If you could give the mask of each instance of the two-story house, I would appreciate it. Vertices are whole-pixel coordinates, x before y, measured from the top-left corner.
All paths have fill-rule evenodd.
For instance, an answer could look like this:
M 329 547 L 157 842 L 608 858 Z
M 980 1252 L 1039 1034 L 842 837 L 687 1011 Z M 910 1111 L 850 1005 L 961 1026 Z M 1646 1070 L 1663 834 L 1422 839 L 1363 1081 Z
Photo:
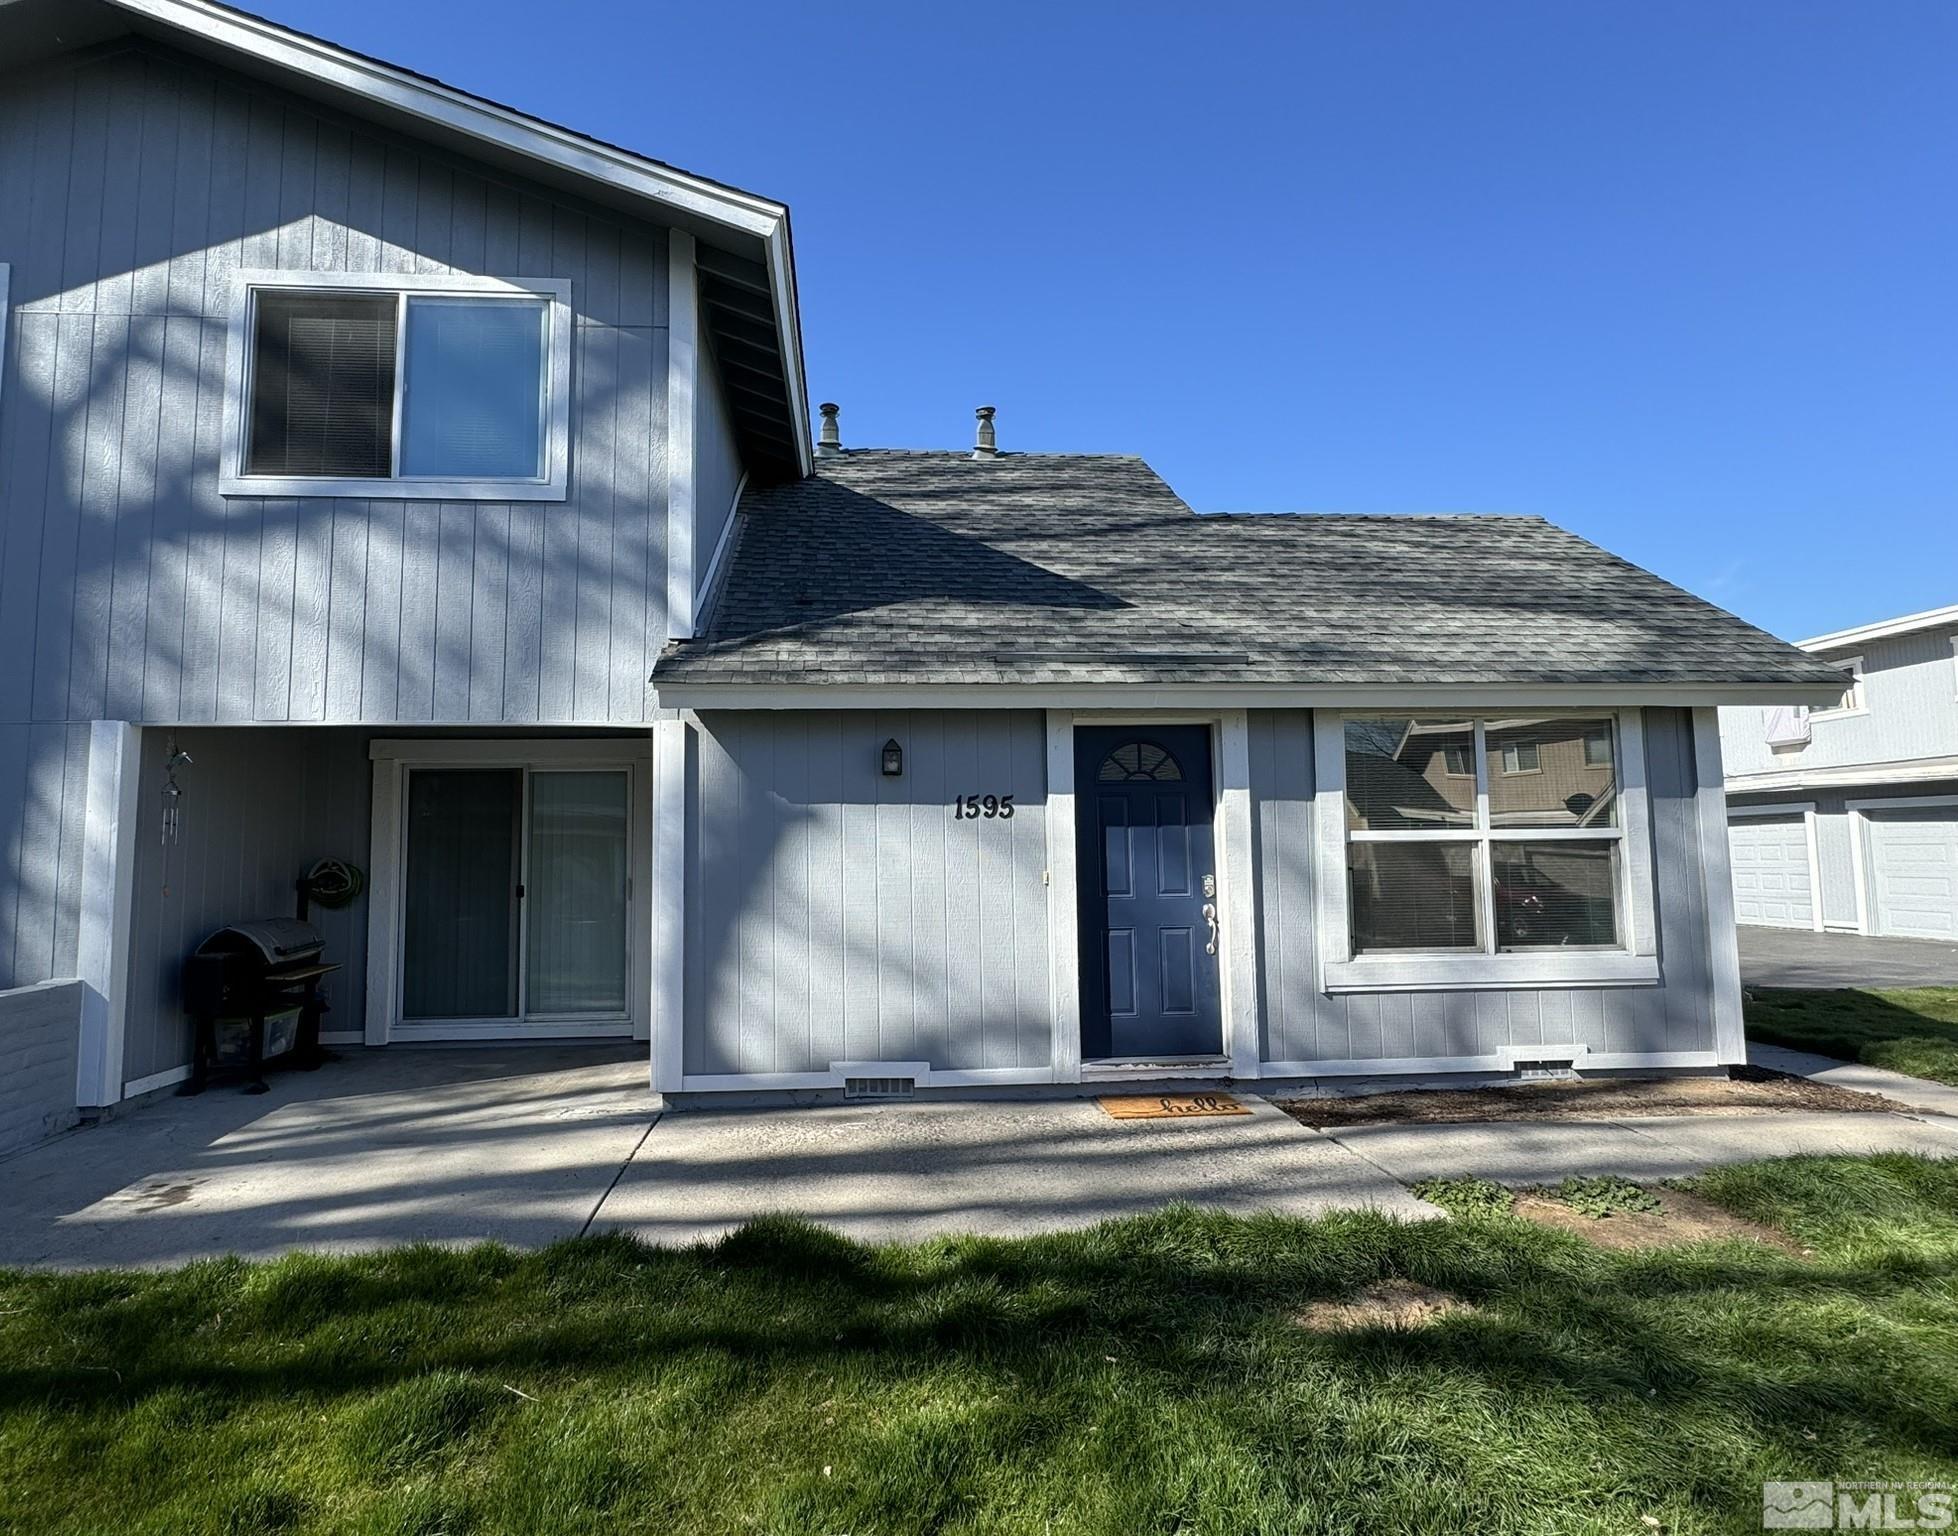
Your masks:
M 359 870 L 306 908 L 324 947 L 327 1040 L 345 1049 L 455 1040 L 640 1040 L 656 1093 L 1032 1091 L 1155 1076 L 1246 1079 L 1449 1071 L 1710 1069 L 1743 1058 L 1715 706 L 1825 699 L 1834 670 L 1536 518 L 1199 517 L 1137 458 L 1001 452 L 985 409 L 974 447 L 932 454 L 845 449 L 833 408 L 812 443 L 786 208 L 206 0 L 2 0 L 0 44 L 0 989 L 0 1148 L 183 1081 L 193 1061 L 183 959 L 226 924 L 294 915 L 297 883 L 324 860 Z
M 1929 939 L 1958 940 L 1958 605 L 1813 637 L 1799 646 L 1846 674 L 1841 696 L 1815 709 L 1789 704 L 1730 708 L 1722 712 L 1737 913 L 1741 923 Z

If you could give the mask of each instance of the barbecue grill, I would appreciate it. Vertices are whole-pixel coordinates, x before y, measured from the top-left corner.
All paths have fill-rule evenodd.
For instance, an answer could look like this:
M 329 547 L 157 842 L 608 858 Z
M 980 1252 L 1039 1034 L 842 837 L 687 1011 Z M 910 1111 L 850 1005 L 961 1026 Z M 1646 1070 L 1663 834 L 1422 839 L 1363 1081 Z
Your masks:
M 328 1007 L 318 991 L 320 980 L 340 967 L 322 960 L 324 941 L 312 924 L 296 918 L 267 918 L 230 925 L 210 935 L 184 962 L 182 976 L 183 1007 L 196 1020 L 196 1043 L 189 1092 L 200 1092 L 214 1071 L 236 1067 L 251 1074 L 247 1092 L 266 1092 L 261 1069 L 268 1058 L 291 1054 L 295 1064 L 309 1068 L 319 1065 L 319 1019 Z M 241 1048 L 227 1053 L 227 1043 Z

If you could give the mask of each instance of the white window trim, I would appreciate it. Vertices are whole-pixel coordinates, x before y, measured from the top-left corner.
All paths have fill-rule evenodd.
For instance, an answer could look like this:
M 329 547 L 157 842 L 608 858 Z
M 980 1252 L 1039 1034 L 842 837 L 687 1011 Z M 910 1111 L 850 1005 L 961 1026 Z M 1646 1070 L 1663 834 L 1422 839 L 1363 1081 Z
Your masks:
M 1953 658 L 1954 697 L 1958 697 L 1958 634 L 1954 634 L 1949 641 Z M 0 334 L 0 362 L 4 362 L 4 336 Z M 4 284 L 4 273 L 0 273 L 0 289 Z M 0 316 L 4 316 L 4 303 L 0 303 Z M 4 293 L 0 291 L 0 300 L 4 300 Z
M 365 1043 L 370 1046 L 414 1040 L 624 1037 L 652 1040 L 652 922 L 647 920 L 647 907 L 657 906 L 652 881 L 652 856 L 659 829 L 647 830 L 653 818 L 653 738 L 649 736 L 584 739 L 378 739 L 369 745 L 372 768 L 368 919 L 368 963 Z M 579 1016 L 556 1019 L 444 1020 L 405 1025 L 400 1012 L 405 929 L 406 781 L 409 768 L 499 767 L 535 770 L 590 768 L 628 772 L 629 818 L 628 981 L 626 1017 Z
M 1623 948 L 1612 950 L 1353 955 L 1348 890 L 1345 802 L 1345 712 L 1315 711 L 1314 864 L 1322 988 L 1329 993 L 1655 984 L 1659 979 L 1649 803 L 1642 719 L 1638 710 L 1604 711 L 1613 721 L 1619 753 L 1618 776 L 1621 920 L 1625 931 Z M 1597 717 L 1599 710 L 1568 709 L 1541 712 L 1547 715 Z M 1485 937 L 1495 921 L 1492 910 L 1481 914 Z M 1554 836 L 1563 829 L 1531 829 L 1531 837 Z M 1486 847 L 1483 833 L 1464 831 L 1464 837 Z M 1390 832 L 1369 840 L 1393 841 Z
M 1867 716 L 1869 712 L 1864 671 L 1864 657 L 1859 655 L 1843 658 L 1824 658 L 1829 665 L 1836 666 L 1851 674 L 1852 680 L 1848 691 L 1853 701 L 1849 706 L 1811 708 L 1808 718 L 1811 722 Z
M 244 268 L 234 275 L 228 322 L 224 415 L 219 490 L 222 496 L 515 501 L 562 501 L 568 496 L 572 313 L 570 281 L 559 279 L 508 279 L 459 274 L 321 273 Z M 244 472 L 252 348 L 253 295 L 260 290 L 299 292 L 338 291 L 396 295 L 403 306 L 411 296 L 485 295 L 546 300 L 550 319 L 545 372 L 545 474 L 533 479 L 249 475 Z M 408 328 L 397 324 L 397 359 L 393 439 L 398 452 L 404 379 L 400 361 Z

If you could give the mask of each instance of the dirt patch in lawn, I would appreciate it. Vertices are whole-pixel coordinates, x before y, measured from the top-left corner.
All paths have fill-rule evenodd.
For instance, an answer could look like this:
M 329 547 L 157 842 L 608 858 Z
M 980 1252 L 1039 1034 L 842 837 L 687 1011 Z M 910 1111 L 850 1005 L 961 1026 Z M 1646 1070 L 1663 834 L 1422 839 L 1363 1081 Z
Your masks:
M 1474 1310 L 1469 1303 L 1453 1295 L 1400 1277 L 1376 1282 L 1346 1300 L 1316 1302 L 1301 1310 L 1296 1319 L 1300 1325 L 1315 1332 L 1338 1333 L 1374 1328 L 1418 1329 L 1448 1315 Z
M 1731 1078 L 1616 1079 L 1508 1084 L 1487 1087 L 1400 1091 L 1279 1101 L 1281 1109 L 1313 1128 L 1386 1123 L 1460 1123 L 1558 1118 L 1598 1119 L 1699 1114 L 1770 1114 L 1793 1111 L 1915 1113 L 1910 1107 L 1877 1094 L 1849 1090 L 1759 1068 L 1738 1068 Z
M 1813 1253 L 1775 1229 L 1738 1217 L 1707 1200 L 1683 1191 L 1660 1188 L 1649 1191 L 1661 1202 L 1661 1210 L 1650 1212 L 1622 1212 L 1598 1219 L 1587 1216 L 1556 1200 L 1532 1193 L 1519 1193 L 1513 1212 L 1517 1217 L 1581 1237 L 1603 1249 L 1621 1251 L 1723 1239 L 1751 1241 L 1805 1258 Z

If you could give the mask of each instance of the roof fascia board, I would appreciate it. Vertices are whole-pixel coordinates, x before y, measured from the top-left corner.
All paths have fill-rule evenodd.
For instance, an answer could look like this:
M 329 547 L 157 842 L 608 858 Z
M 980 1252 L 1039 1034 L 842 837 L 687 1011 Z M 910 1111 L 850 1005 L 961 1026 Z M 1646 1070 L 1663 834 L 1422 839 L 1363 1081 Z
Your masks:
M 1729 795 L 1781 790 L 1820 789 L 1919 783 L 1958 779 L 1958 755 L 1928 759 L 1774 771 L 1728 777 L 1725 787 Z
M 1799 648 L 1810 651 L 1829 650 L 1924 630 L 1958 624 L 1958 604 L 1934 609 L 1817 636 L 1796 642 Z
M 702 709 L 1057 708 L 1260 708 L 1337 707 L 1350 710 L 1425 707 L 1574 708 L 1592 706 L 1706 707 L 1761 702 L 1813 702 L 1824 696 L 1813 684 L 1590 685 L 1453 685 L 1131 684 L 829 684 L 785 685 L 665 681 L 653 678 L 659 708 Z
M 195 0 L 107 0 L 118 8 L 209 40 L 272 65 L 356 93 L 421 120 L 559 167 L 765 240 L 778 231 L 785 212 L 780 204 L 695 178 L 428 80 L 294 33 L 272 23 Z
M 460 91 L 290 31 L 270 22 L 198 0 L 107 0 L 121 10 L 292 73 L 365 98 L 421 123 L 491 145 L 524 159 L 540 161 L 664 208 L 715 224 L 764 242 L 777 326 L 782 337 L 798 460 L 804 474 L 811 468 L 807 406 L 787 209 L 781 204 L 688 175 Z

